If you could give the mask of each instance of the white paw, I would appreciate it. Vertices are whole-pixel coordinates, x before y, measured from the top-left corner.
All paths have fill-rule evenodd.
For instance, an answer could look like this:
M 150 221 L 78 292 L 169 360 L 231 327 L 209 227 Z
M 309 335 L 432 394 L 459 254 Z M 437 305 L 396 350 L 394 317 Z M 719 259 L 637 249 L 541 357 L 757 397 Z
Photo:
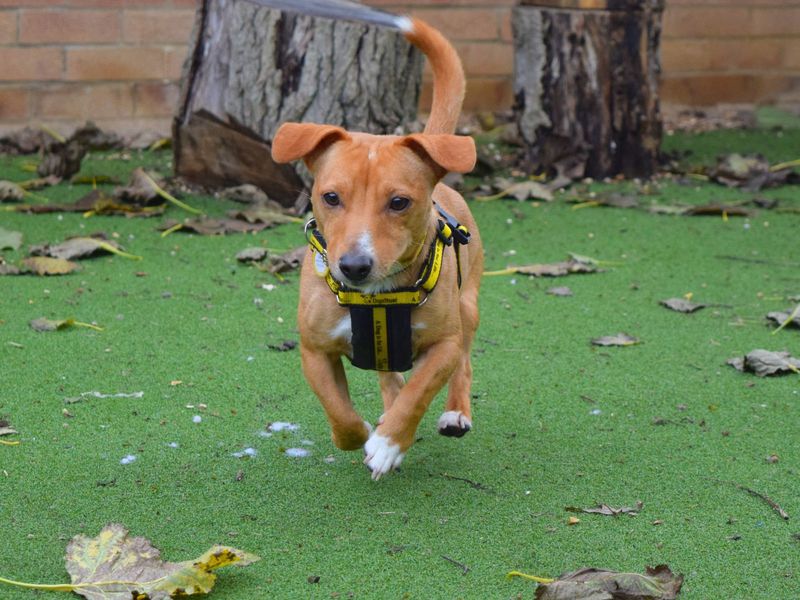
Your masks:
M 398 444 L 392 443 L 391 438 L 374 433 L 369 438 L 364 447 L 366 456 L 364 462 L 371 471 L 372 480 L 377 480 L 383 475 L 398 467 L 401 464 L 405 454 L 401 452 Z
M 472 421 L 460 411 L 446 411 L 439 418 L 437 426 L 440 434 L 453 437 L 460 437 L 467 433 L 472 427 Z

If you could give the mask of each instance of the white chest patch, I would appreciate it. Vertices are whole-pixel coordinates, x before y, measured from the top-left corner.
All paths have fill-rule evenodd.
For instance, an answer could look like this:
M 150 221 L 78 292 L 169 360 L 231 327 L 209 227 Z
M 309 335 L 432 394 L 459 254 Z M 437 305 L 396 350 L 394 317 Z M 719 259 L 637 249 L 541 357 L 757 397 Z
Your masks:
M 330 332 L 331 338 L 335 340 L 341 339 L 348 343 L 351 343 L 352 337 L 351 320 L 349 314 L 342 318 L 339 322 Z

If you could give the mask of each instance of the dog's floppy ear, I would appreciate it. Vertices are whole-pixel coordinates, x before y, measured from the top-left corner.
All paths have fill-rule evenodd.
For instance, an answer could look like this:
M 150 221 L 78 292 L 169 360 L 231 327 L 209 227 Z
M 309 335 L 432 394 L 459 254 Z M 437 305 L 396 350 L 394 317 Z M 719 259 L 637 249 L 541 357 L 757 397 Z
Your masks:
M 403 137 L 401 142 L 415 150 L 424 153 L 428 158 L 445 172 L 468 173 L 474 168 L 477 159 L 475 143 L 471 137 L 448 134 L 414 134 Z
M 287 163 L 301 158 L 305 159 L 308 164 L 317 150 L 321 150 L 334 141 L 350 139 L 345 130 L 337 126 L 308 123 L 284 123 L 278 130 L 272 142 L 271 154 L 273 159 L 278 163 Z

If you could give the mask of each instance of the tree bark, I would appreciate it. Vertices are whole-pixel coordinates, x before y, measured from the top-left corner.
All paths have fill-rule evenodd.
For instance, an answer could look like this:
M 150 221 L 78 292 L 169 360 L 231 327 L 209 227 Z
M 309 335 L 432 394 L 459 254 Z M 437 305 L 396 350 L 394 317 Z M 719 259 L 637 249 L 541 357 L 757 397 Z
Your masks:
M 604 177 L 622 174 L 628 177 L 648 177 L 656 170 L 661 131 L 658 86 L 660 71 L 659 48 L 663 0 L 523 0 L 522 5 L 515 8 L 513 17 L 515 53 L 515 113 L 531 168 L 563 171 L 568 163 L 572 176 Z
M 382 134 L 392 132 L 415 119 L 421 84 L 422 56 L 396 31 L 379 27 L 295 14 L 264 8 L 242 0 L 204 0 L 198 11 L 193 38 L 193 50 L 184 67 L 180 107 L 173 126 L 176 174 L 208 186 L 254 183 L 283 204 L 292 204 L 310 178 L 303 167 L 276 165 L 269 156 L 269 143 L 280 124 L 287 121 L 327 123 L 353 130 Z

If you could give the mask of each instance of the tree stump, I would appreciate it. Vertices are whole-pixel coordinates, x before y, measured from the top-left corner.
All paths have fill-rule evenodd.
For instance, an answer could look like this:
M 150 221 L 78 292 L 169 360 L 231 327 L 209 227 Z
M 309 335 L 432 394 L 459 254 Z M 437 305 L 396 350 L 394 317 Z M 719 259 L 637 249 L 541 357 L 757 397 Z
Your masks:
M 292 205 L 310 180 L 303 167 L 277 165 L 271 160 L 269 143 L 280 124 L 287 121 L 327 123 L 373 133 L 388 133 L 415 120 L 421 84 L 422 56 L 398 31 L 375 26 L 297 14 L 261 7 L 244 0 L 204 0 L 198 8 L 190 56 L 184 66 L 180 104 L 173 126 L 175 172 L 185 179 L 208 186 L 225 186 L 251 182 L 285 205 Z
M 661 136 L 658 84 L 660 72 L 659 45 L 664 0 L 523 0 L 514 10 L 512 22 L 515 50 L 515 114 L 530 166 L 536 170 L 569 171 L 572 177 L 588 176 L 598 178 L 623 174 L 628 177 L 649 177 L 656 169 Z

